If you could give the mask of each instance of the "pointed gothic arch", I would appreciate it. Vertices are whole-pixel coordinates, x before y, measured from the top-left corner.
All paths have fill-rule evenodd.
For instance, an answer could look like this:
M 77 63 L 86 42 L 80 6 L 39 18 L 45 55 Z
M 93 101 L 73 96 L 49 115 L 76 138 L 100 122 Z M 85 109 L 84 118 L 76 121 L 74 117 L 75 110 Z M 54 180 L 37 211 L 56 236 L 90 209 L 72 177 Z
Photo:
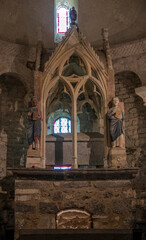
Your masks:
M 55 89 L 57 89 L 59 81 L 63 84 L 64 91 L 70 95 L 73 104 L 72 105 L 73 112 L 72 116 L 72 120 L 74 124 L 73 131 L 75 141 L 77 141 L 76 131 L 76 127 L 74 122 L 76 122 L 77 106 L 77 99 L 79 95 L 85 91 L 85 84 L 89 81 L 93 84 L 94 93 L 100 96 L 102 104 L 102 116 L 105 112 L 107 107 L 107 82 L 108 76 L 106 71 L 103 65 L 100 61 L 99 58 L 92 48 L 89 43 L 86 42 L 81 34 L 78 34 L 76 28 L 73 26 L 62 42 L 58 44 L 58 46 L 55 51 L 52 55 L 49 60 L 45 65 L 45 70 L 42 77 L 42 83 L 43 81 L 41 96 L 41 107 L 44 118 L 43 120 L 42 149 L 42 156 L 45 160 L 45 155 L 46 149 L 45 145 L 46 127 L 46 103 L 47 99 L 52 97 L 53 93 L 55 96 Z M 81 76 L 74 74 L 70 76 L 64 76 L 63 71 L 65 64 L 74 54 L 79 58 L 80 58 L 83 63 L 85 67 L 86 71 L 85 75 Z M 94 69 L 95 75 L 94 77 L 91 70 Z

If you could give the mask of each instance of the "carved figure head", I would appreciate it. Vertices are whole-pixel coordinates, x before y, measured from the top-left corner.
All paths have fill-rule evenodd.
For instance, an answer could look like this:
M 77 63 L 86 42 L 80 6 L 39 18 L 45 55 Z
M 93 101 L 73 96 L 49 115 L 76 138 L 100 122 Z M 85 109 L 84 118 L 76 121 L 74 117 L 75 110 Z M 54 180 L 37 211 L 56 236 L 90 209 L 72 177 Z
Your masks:
M 33 96 L 32 100 L 32 104 L 35 108 L 37 106 L 38 102 L 38 100 L 36 96 Z
M 114 97 L 112 100 L 113 107 L 114 105 L 115 107 L 118 106 L 119 102 L 119 98 L 118 97 Z

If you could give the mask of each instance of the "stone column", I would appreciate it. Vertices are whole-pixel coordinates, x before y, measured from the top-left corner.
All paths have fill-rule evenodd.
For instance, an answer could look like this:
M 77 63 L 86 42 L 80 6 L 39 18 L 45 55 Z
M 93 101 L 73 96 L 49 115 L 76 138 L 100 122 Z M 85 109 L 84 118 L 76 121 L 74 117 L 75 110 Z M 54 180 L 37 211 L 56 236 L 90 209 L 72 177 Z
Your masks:
M 36 57 L 35 70 L 38 71 L 40 70 L 41 57 L 42 51 L 43 46 L 42 41 L 38 41 L 36 49 Z
M 108 37 L 108 29 L 104 28 L 103 30 L 102 28 L 103 42 L 103 46 L 106 56 L 107 61 L 108 73 L 108 84 L 107 95 L 108 103 L 110 102 L 115 95 L 115 83 L 114 70 L 112 65 L 112 61 L 110 51 L 110 47 Z
M 42 48 L 43 46 L 41 41 L 38 41 L 36 49 L 36 61 L 35 65 L 34 78 L 34 95 L 37 96 L 39 102 L 40 102 L 41 92 L 41 75 L 40 68 L 41 60 Z
M 72 103 L 72 136 L 73 152 L 73 168 L 76 169 L 78 168 L 77 157 L 77 101 L 75 96 L 73 96 Z

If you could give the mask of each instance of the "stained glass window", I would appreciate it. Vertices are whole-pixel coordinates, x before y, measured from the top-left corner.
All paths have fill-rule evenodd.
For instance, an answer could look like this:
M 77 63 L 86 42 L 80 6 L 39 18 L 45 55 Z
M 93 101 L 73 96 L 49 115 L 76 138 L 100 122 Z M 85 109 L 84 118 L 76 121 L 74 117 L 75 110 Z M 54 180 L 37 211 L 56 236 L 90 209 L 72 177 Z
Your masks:
M 64 33 L 68 31 L 69 25 L 69 11 L 66 7 L 62 6 L 58 8 L 57 11 L 57 32 L 60 33 Z
M 56 133 L 71 133 L 71 120 L 67 118 L 63 117 L 62 117 L 58 119 L 54 122 L 54 127 L 53 132 Z

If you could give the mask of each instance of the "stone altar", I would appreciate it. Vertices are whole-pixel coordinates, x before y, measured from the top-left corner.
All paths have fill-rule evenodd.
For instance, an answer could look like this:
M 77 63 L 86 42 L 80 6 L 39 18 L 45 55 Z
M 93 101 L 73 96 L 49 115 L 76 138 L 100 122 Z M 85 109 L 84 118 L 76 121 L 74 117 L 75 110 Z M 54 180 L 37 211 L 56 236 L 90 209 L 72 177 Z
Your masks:
M 48 235 L 42 235 L 47 231 L 54 231 L 59 234 L 60 229 L 57 229 L 57 217 L 61 210 L 63 211 L 65 220 L 65 210 L 77 209 L 79 213 L 83 210 L 91 214 L 91 224 L 88 229 L 90 233 L 94 233 L 94 231 L 103 231 L 102 233 L 104 238 L 100 239 L 118 239 L 118 238 L 132 240 L 132 230 L 134 222 L 133 212 L 135 207 L 136 193 L 133 187 L 133 181 L 137 173 L 137 169 L 129 169 L 125 170 L 119 169 L 114 170 L 101 168 L 99 169 L 91 169 L 86 170 L 78 169 L 79 170 L 56 171 L 41 169 L 26 169 L 12 170 L 15 178 L 15 239 L 18 239 L 21 235 L 20 239 L 35 239 L 48 238 Z M 125 231 L 129 232 L 131 236 L 127 236 L 127 238 L 117 234 L 116 238 L 113 238 L 113 229 L 121 234 Z M 36 232 L 41 230 L 43 231 L 39 238 L 35 235 Z M 106 230 L 111 238 L 105 238 Z M 22 231 L 26 233 L 26 236 L 21 236 Z M 79 226 L 79 230 L 81 231 L 82 226 Z M 76 230 L 72 230 L 77 234 Z M 31 236 L 32 233 L 36 236 Z M 65 231 L 69 231 L 66 228 Z M 68 215 L 66 217 L 67 220 Z

